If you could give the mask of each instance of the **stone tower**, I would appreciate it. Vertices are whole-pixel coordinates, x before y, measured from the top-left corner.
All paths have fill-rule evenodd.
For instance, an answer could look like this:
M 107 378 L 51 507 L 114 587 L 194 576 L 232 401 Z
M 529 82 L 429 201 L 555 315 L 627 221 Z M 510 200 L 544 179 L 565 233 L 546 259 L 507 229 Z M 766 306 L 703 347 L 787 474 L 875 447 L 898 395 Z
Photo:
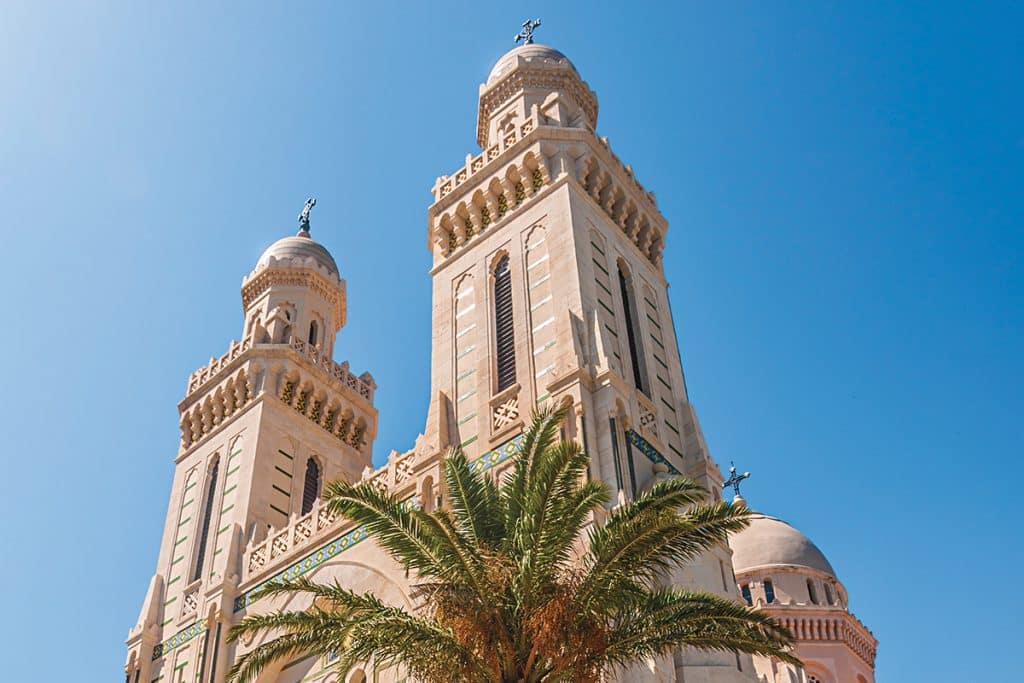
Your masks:
M 668 226 L 654 199 L 596 132 L 598 100 L 566 57 L 553 48 L 530 43 L 504 54 L 480 89 L 477 138 L 483 153 L 467 156 L 463 167 L 437 180 L 427 218 L 433 295 L 431 400 L 425 430 L 406 452 L 392 451 L 379 469 L 370 468 L 370 450 L 377 424 L 373 380 L 332 361 L 335 334 L 345 322 L 345 284 L 331 255 L 310 238 L 307 227 L 269 247 L 243 284 L 244 326 L 242 340 L 191 376 L 180 408 L 182 436 L 160 555 L 138 622 L 129 632 L 127 683 L 222 683 L 233 661 L 269 636 L 227 644 L 226 630 L 249 614 L 308 608 L 305 596 L 262 598 L 258 589 L 272 581 L 306 576 L 413 609 L 415 580 L 379 548 L 365 528 L 333 516 L 318 498 L 323 480 L 361 480 L 426 508 L 445 504 L 442 469 L 447 447 L 461 445 L 477 470 L 501 474 L 533 409 L 546 403 L 571 407 L 562 436 L 577 440 L 593 455 L 589 474 L 614 490 L 613 505 L 629 499 L 662 477 L 683 473 L 702 484 L 719 500 L 721 481 L 687 397 L 661 258 Z M 755 680 L 751 658 L 683 651 L 622 673 L 620 680 L 699 683 L 749 683 Z M 708 553 L 672 578 L 672 583 L 739 598 L 728 547 Z M 342 683 L 329 658 L 311 655 L 269 666 L 257 683 Z M 398 683 L 407 677 L 370 660 L 344 677 L 344 683 Z
M 482 469 L 502 466 L 511 440 L 520 433 L 534 408 L 550 402 L 572 406 L 574 417 L 565 434 L 582 442 L 593 458 L 589 476 L 606 481 L 621 502 L 661 477 L 680 472 L 702 484 L 720 501 L 721 473 L 711 458 L 687 395 L 661 261 L 668 226 L 653 196 L 596 132 L 598 100 L 566 56 L 549 46 L 531 43 L 515 48 L 500 58 L 480 88 L 476 138 L 484 152 L 467 156 L 464 166 L 437 180 L 428 217 L 428 244 L 433 256 L 433 304 L 432 406 L 426 439 L 438 446 L 460 444 Z M 750 658 L 682 652 L 671 662 L 652 663 L 651 670 L 630 680 L 753 681 Z M 710 554 L 676 578 L 678 583 L 737 597 L 728 548 Z
M 346 320 L 345 284 L 331 255 L 309 236 L 307 222 L 296 236 L 282 238 L 267 249 L 241 287 L 245 323 L 241 341 L 231 343 L 226 353 L 190 375 L 184 399 L 179 403 L 181 439 L 156 573 L 151 581 L 138 622 L 129 634 L 128 681 L 221 681 L 230 666 L 225 641 L 242 572 L 242 555 L 246 546 L 261 541 L 270 529 L 286 527 L 295 519 L 310 512 L 325 479 L 358 479 L 369 465 L 378 416 L 373 404 L 374 382 L 369 373 L 358 376 L 331 360 L 335 336 Z

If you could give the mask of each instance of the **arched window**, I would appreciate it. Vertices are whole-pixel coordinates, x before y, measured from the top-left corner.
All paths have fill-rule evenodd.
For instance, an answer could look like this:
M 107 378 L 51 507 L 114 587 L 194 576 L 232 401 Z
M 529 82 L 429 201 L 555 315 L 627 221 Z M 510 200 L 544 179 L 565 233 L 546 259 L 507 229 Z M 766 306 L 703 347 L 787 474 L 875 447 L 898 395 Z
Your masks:
M 620 262 L 618 270 L 620 288 L 626 322 L 627 336 L 635 386 L 646 395 L 649 395 L 649 388 L 647 384 L 647 375 L 642 343 L 639 333 L 639 321 L 637 315 L 637 309 L 629 277 Z
M 818 600 L 814 583 L 812 579 L 808 578 L 806 582 L 807 587 L 810 600 L 810 602 L 814 604 L 818 604 Z
M 765 580 L 763 583 L 766 601 L 769 605 L 775 601 L 775 596 L 773 584 L 771 580 Z
M 742 584 L 741 590 L 742 596 L 748 605 L 752 606 L 753 602 L 752 597 L 750 586 L 749 584 Z
M 497 386 L 498 393 L 514 385 L 516 379 L 514 325 L 512 299 L 512 289 L 508 255 L 504 255 L 497 263 L 494 270 L 495 343 Z
M 320 493 L 320 486 L 321 482 L 320 467 L 314 458 L 309 458 L 307 462 L 304 481 L 304 485 L 301 509 L 301 515 L 307 515 L 312 509 L 314 504 Z
M 308 342 L 311 345 L 316 345 L 318 341 L 318 324 L 316 320 L 311 321 L 309 329 Z
M 203 512 L 203 516 L 199 530 L 193 575 L 191 581 L 201 578 L 204 564 L 207 539 L 212 521 L 215 495 L 219 470 L 219 458 L 214 461 L 210 471 Z
M 833 589 L 830 583 L 826 582 L 824 585 L 825 593 L 826 600 L 829 605 L 833 605 L 835 603 L 835 599 Z

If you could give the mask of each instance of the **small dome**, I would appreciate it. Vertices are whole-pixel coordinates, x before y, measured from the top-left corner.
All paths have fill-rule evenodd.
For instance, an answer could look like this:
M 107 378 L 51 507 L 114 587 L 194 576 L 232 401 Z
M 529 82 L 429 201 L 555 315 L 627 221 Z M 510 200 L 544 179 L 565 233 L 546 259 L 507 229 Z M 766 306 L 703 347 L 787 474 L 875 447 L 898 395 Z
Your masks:
M 311 258 L 316 264 L 324 267 L 336 277 L 340 275 L 335 261 L 327 249 L 303 232 L 298 235 L 285 237 L 275 242 L 263 252 L 257 264 L 257 268 L 268 265 L 271 257 L 281 260 L 288 259 L 299 259 L 303 261 Z
M 814 543 L 800 532 L 782 520 L 760 514 L 756 514 L 751 516 L 751 523 L 746 529 L 730 536 L 729 544 L 733 551 L 733 565 L 737 573 L 770 566 L 794 566 L 811 568 L 835 577 L 835 572 L 825 556 Z
M 575 72 L 575 68 L 566 56 L 559 51 L 549 46 L 536 43 L 530 43 L 518 46 L 503 55 L 496 63 L 492 69 L 486 81 L 487 85 L 494 83 L 514 67 L 517 62 L 517 58 L 521 58 L 532 64 L 569 65 Z

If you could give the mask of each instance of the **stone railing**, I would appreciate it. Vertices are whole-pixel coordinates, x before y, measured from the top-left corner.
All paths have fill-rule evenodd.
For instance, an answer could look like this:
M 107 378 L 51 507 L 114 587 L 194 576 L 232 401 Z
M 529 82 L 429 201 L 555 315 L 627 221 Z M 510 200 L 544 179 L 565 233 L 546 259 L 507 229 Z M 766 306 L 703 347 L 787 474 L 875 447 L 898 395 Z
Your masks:
M 196 391 L 217 375 L 244 352 L 252 348 L 254 341 L 254 335 L 250 334 L 239 341 L 232 341 L 227 352 L 219 358 L 212 358 L 207 366 L 198 369 L 191 374 L 188 381 L 186 396 L 190 395 Z
M 292 551 L 305 546 L 314 540 L 322 536 L 325 531 L 334 527 L 339 520 L 323 503 L 319 498 L 314 503 L 311 511 L 306 515 L 293 519 L 286 527 L 272 531 L 262 542 L 253 545 L 244 552 L 243 563 L 245 579 L 260 572 L 279 558 L 289 555 Z
M 338 364 L 321 352 L 317 347 L 297 339 L 283 344 L 256 344 L 255 335 L 251 334 L 238 341 L 232 341 L 228 351 L 219 358 L 211 358 L 209 364 L 195 371 L 190 375 L 186 393 L 187 397 L 200 389 L 215 378 L 234 361 L 245 352 L 256 346 L 287 346 L 304 356 L 314 364 L 320 367 L 341 383 L 371 403 L 376 386 L 369 374 L 357 376 L 350 372 L 347 364 Z
M 260 573 L 265 569 L 275 565 L 280 558 L 288 557 L 293 560 L 297 557 L 293 552 L 338 534 L 347 522 L 331 512 L 321 499 L 317 499 L 309 513 L 292 519 L 286 527 L 272 530 L 265 539 L 248 547 L 243 554 L 244 581 Z M 413 463 L 416 451 L 401 453 L 394 452 L 387 463 L 377 470 L 364 474 L 364 481 L 368 481 L 382 491 L 400 491 L 405 489 L 414 478 Z
M 451 175 L 440 177 L 434 189 L 435 201 L 442 199 L 449 194 L 456 188 L 466 182 L 485 167 L 487 163 L 498 157 L 502 152 L 521 140 L 538 127 L 538 116 L 534 113 L 519 126 L 503 136 L 500 144 L 493 145 L 477 156 L 468 156 L 466 164 Z
M 362 376 L 356 376 L 348 370 L 348 363 L 338 364 L 326 355 L 322 353 L 318 347 L 294 338 L 289 344 L 291 349 L 296 351 L 303 355 L 315 365 L 320 367 L 333 377 L 368 401 L 372 402 L 374 390 L 376 386 L 371 377 L 366 373 Z

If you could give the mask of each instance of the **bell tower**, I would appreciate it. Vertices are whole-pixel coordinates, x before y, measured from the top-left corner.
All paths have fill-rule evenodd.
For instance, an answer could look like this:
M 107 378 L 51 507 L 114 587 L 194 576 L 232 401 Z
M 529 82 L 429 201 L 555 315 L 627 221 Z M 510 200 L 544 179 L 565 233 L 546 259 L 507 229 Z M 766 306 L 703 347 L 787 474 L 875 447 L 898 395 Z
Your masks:
M 436 180 L 428 216 L 428 245 L 433 257 L 433 309 L 432 402 L 426 437 L 435 446 L 460 445 L 486 469 L 502 467 L 506 446 L 520 434 L 533 409 L 551 402 L 573 406 L 564 435 L 579 440 L 593 456 L 590 476 L 607 482 L 618 502 L 628 500 L 660 478 L 681 473 L 705 486 L 714 500 L 721 501 L 721 473 L 709 453 L 686 389 L 662 262 L 668 226 L 654 195 L 642 186 L 632 168 L 618 160 L 607 139 L 597 135 L 598 99 L 566 56 L 552 47 L 533 43 L 530 34 L 526 43 L 502 55 L 480 88 L 477 129 L 481 153 L 467 155 L 464 165 Z M 633 673 L 631 680 L 755 681 L 750 657 L 685 651 Z M 673 579 L 674 583 L 738 598 L 728 549 L 711 551 Z
M 369 372 L 357 375 L 332 359 L 336 334 L 345 323 L 346 285 L 330 252 L 310 237 L 309 212 L 315 201 L 309 200 L 299 220 L 299 233 L 278 240 L 266 250 L 241 286 L 244 322 L 241 341 L 232 341 L 225 353 L 190 375 L 184 397 L 179 404 L 181 438 L 175 460 L 175 472 L 158 562 L 136 624 L 128 633 L 127 682 L 223 681 L 230 665 L 225 639 L 234 614 L 245 551 L 266 538 L 269 529 L 286 528 L 310 513 L 325 480 L 358 480 L 369 466 L 378 417 L 373 404 L 375 384 Z

